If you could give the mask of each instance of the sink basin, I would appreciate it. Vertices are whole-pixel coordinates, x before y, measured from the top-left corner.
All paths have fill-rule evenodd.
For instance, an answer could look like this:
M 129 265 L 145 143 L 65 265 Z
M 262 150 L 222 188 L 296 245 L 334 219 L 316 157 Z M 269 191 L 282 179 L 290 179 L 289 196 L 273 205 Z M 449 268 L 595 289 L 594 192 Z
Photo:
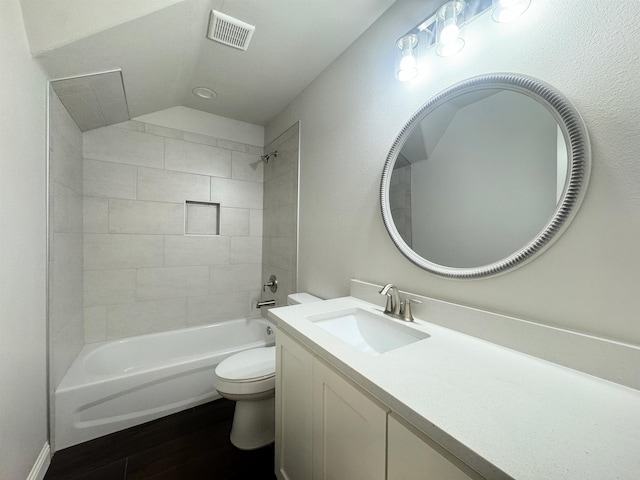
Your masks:
M 379 314 L 360 308 L 355 307 L 338 311 L 308 316 L 307 318 L 321 328 L 343 341 L 365 353 L 375 355 L 387 352 L 429 337 L 427 333 L 412 328 L 407 325 L 403 325 L 387 317 L 383 314 Z

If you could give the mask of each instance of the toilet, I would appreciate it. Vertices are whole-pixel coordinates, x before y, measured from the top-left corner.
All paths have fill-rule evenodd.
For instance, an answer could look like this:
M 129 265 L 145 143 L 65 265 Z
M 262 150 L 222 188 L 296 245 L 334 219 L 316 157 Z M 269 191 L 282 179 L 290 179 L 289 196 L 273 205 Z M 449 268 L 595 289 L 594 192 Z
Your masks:
M 226 358 L 215 368 L 214 379 L 214 387 L 223 397 L 236 402 L 235 410 L 230 438 L 232 444 L 241 450 L 251 450 L 263 447 L 273 442 L 275 434 L 275 382 L 276 346 L 251 349 L 243 351 Z M 292 305 L 322 300 L 307 293 L 296 293 L 287 296 L 287 304 Z

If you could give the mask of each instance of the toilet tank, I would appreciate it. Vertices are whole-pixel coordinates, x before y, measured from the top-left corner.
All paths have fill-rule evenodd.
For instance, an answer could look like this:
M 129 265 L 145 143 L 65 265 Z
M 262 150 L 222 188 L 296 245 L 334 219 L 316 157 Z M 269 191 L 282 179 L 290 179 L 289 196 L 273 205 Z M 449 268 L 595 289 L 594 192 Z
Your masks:
M 307 293 L 294 293 L 287 296 L 287 305 L 294 305 L 319 301 L 324 300 L 320 298 Z

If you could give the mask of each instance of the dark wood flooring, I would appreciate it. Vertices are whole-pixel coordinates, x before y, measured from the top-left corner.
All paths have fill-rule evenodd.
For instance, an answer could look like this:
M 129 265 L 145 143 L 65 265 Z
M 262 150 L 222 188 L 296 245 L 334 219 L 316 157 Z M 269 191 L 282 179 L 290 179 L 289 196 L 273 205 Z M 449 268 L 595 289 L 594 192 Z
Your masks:
M 235 403 L 221 398 L 213 402 L 56 452 L 44 480 L 264 480 L 275 480 L 273 445 L 252 451 L 242 451 L 232 446 L 229 437 Z

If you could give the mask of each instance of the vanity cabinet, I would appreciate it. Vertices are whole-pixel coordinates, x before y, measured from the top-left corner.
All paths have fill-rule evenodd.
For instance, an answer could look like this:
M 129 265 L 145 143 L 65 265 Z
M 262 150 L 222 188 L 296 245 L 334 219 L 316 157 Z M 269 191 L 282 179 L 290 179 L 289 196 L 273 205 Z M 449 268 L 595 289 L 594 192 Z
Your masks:
M 313 450 L 313 479 L 385 480 L 386 434 L 386 420 L 388 409 L 361 391 L 319 359 L 314 358 L 314 387 Z
M 275 398 L 276 406 L 275 419 L 276 423 L 275 434 L 275 470 L 279 480 L 312 480 L 312 465 L 313 401 L 313 365 L 314 359 L 313 355 L 279 330 L 276 337 L 276 393 Z
M 389 408 L 356 386 L 342 374 L 279 330 L 277 337 L 275 469 L 278 480 L 322 480 L 326 479 L 349 480 L 478 480 L 480 477 L 402 419 L 391 412 Z
M 401 418 L 392 413 L 388 416 L 387 439 L 387 480 L 466 480 L 482 478 L 436 444 L 430 439 L 419 432 Z

